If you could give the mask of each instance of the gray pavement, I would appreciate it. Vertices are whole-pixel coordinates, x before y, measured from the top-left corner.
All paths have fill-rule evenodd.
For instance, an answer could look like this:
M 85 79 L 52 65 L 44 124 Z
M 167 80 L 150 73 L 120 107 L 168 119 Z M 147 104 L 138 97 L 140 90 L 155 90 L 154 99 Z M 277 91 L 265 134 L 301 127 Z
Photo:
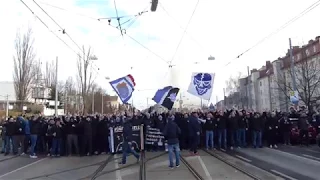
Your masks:
M 315 160 L 303 157 L 297 155 L 282 151 L 274 149 L 267 148 L 257 149 L 249 149 L 251 148 L 246 149 L 236 150 L 241 153 L 239 157 L 245 158 L 252 162 L 257 161 L 256 162 L 260 161 L 261 162 L 254 164 L 261 167 L 268 171 L 290 179 L 319 179 L 320 161 Z
M 293 180 L 302 178 L 307 179 L 318 179 L 318 170 L 320 167 L 320 161 L 310 159 L 286 152 L 267 148 L 259 149 L 242 149 L 226 153 L 219 151 L 210 151 L 234 165 L 240 167 L 245 171 L 250 172 L 260 179 L 275 180 L 289 179 Z M 26 156 L 24 157 L 0 156 L 0 180 L 24 180 L 28 179 L 47 180 L 78 180 L 84 178 L 89 178 L 103 163 L 110 156 L 106 155 L 98 155 L 100 156 L 80 157 L 71 157 L 49 158 L 45 157 L 36 159 L 31 159 Z M 250 180 L 251 178 L 243 173 L 203 151 L 199 151 L 199 156 L 189 156 L 189 153 L 184 151 L 181 154 L 187 161 L 204 179 L 211 180 L 219 179 Z M 161 152 L 147 152 L 146 155 L 147 162 L 146 167 L 146 175 L 148 180 L 180 180 L 195 179 L 185 165 L 181 162 L 179 168 L 172 169 L 168 168 L 168 155 Z M 115 155 L 111 161 L 104 167 L 98 175 L 97 180 L 103 180 L 107 179 L 114 180 L 135 180 L 139 179 L 139 164 L 133 156 L 127 157 L 127 165 L 121 165 L 117 164 L 121 161 L 121 155 Z M 149 159 L 153 157 L 157 158 Z

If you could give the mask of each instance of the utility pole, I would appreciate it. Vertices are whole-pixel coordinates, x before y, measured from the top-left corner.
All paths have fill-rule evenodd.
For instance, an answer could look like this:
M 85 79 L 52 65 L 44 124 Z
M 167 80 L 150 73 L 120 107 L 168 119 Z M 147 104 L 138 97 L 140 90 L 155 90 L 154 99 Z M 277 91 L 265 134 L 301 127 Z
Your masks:
M 104 112 L 103 113 L 104 109 L 104 95 L 102 91 L 102 97 L 101 110 L 101 112 L 102 116 Z
M 94 114 L 94 91 L 92 91 L 92 114 Z
M 6 121 L 8 119 L 9 115 L 9 95 L 6 95 Z
M 289 38 L 289 46 L 290 50 L 289 50 L 291 65 L 291 70 L 292 76 L 291 74 L 292 78 L 293 90 L 295 91 L 297 90 L 296 83 L 295 73 L 294 64 L 293 52 L 291 38 Z
M 270 111 L 272 111 L 272 98 L 271 89 L 271 85 L 270 74 L 268 74 L 268 87 L 269 95 L 270 107 Z
M 57 88 L 58 84 L 58 57 L 56 57 L 56 70 L 55 85 L 55 116 L 58 116 L 58 86 Z
M 225 88 L 223 88 L 224 98 L 224 109 L 226 109 L 226 99 Z
M 296 83 L 295 70 L 294 65 L 295 67 L 295 64 L 293 56 L 293 52 L 291 38 L 289 38 L 289 52 L 291 64 L 291 72 L 292 82 L 294 94 L 295 96 L 297 91 Z M 295 105 L 296 111 L 297 109 L 297 105 Z
M 148 99 L 150 98 L 147 98 L 147 109 L 149 105 L 148 103 Z
M 249 97 L 249 93 L 250 87 L 249 89 L 250 85 L 251 82 L 249 78 L 250 77 L 249 66 L 247 66 L 247 84 L 246 88 L 247 86 L 246 90 L 247 102 L 247 109 L 249 109 L 250 102 L 248 101 L 250 101 Z

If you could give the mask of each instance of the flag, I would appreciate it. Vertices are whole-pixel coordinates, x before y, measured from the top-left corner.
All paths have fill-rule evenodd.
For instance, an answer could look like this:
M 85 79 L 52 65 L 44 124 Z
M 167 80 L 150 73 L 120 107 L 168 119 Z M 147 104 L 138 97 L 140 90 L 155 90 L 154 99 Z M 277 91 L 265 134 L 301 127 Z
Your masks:
M 202 73 L 196 72 L 198 73 L 192 73 L 191 80 L 189 87 L 187 91 L 191 94 L 203 99 L 208 100 L 210 100 L 212 93 L 212 92 L 214 81 L 215 74 L 213 73 Z
M 171 110 L 173 106 L 176 99 L 178 93 L 180 89 L 170 86 L 168 86 L 158 90 L 157 91 L 152 99 L 153 100 L 158 104 L 163 106 L 170 110 Z
M 135 82 L 134 83 L 134 78 L 130 74 L 124 77 L 119 78 L 110 82 L 109 82 L 112 87 L 119 97 L 123 103 L 127 103 L 128 101 L 131 97 L 134 90 Z

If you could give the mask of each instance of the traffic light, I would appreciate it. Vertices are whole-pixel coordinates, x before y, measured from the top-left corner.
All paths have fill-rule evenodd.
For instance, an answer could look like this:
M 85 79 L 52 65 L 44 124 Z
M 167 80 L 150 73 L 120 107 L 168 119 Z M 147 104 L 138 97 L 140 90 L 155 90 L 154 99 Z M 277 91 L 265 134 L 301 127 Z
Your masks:
M 152 0 L 151 5 L 151 11 L 154 12 L 156 11 L 158 4 L 158 0 Z

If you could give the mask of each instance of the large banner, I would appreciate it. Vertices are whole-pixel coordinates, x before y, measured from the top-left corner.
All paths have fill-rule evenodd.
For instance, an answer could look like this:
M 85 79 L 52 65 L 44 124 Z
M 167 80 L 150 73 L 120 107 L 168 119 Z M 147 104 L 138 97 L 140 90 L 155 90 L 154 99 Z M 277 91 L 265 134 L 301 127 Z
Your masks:
M 112 138 L 111 139 L 113 140 L 112 144 L 113 144 L 112 148 L 112 152 L 115 153 L 117 153 L 122 152 L 123 136 L 123 126 L 117 126 L 113 128 L 113 133 L 110 133 Z M 140 144 L 141 146 L 140 139 L 140 126 L 132 126 L 132 147 L 135 148 L 136 151 L 140 151 Z M 113 138 L 112 136 L 113 134 Z
M 164 142 L 165 138 L 160 130 L 161 129 L 156 128 L 152 128 L 148 127 L 146 133 L 146 137 L 145 144 L 150 144 L 154 145 L 163 146 L 164 144 Z

